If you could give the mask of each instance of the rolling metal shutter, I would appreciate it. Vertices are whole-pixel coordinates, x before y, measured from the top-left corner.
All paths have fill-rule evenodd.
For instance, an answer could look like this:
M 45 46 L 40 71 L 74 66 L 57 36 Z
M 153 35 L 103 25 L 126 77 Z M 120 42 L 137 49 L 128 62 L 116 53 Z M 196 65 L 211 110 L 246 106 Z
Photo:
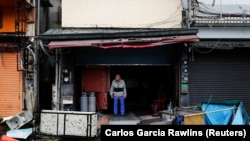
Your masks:
M 2 117 L 11 116 L 21 112 L 22 108 L 22 73 L 21 71 L 17 71 L 17 57 L 16 53 L 5 53 L 5 52 L 0 54 L 0 116 Z
M 79 65 L 132 65 L 170 65 L 175 61 L 176 49 L 179 47 L 170 45 L 168 46 L 163 46 L 148 48 L 120 48 L 104 49 L 91 47 L 87 48 L 82 48 L 74 49 L 75 55 L 76 64 Z
M 210 53 L 204 54 L 196 52 L 193 55 L 193 61 L 190 61 L 190 77 L 189 81 L 190 85 L 190 104 L 195 105 L 205 99 L 209 99 L 212 94 L 212 99 L 235 99 L 243 101 L 243 103 L 249 114 L 250 112 L 250 60 L 249 49 L 236 49 L 232 50 L 215 50 Z

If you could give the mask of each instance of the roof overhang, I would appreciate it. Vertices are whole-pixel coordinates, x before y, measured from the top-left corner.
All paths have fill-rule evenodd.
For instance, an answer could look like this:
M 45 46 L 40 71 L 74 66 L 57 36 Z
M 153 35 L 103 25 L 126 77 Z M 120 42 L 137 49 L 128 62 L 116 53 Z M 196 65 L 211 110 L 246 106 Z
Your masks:
M 192 43 L 191 42 L 190 47 L 201 48 L 211 48 L 216 49 L 214 48 L 219 49 L 226 49 L 243 48 L 249 48 L 250 46 L 250 42 L 249 40 L 245 40 L 229 39 L 225 40 L 221 39 L 214 40 L 216 39 L 203 40 L 205 39 L 200 39 L 200 41 L 198 42 Z
M 250 38 L 250 26 L 224 26 L 226 25 L 218 26 L 212 26 L 206 25 L 208 26 L 194 27 L 194 28 L 199 30 L 200 31 L 196 34 L 201 38 L 199 39 L 203 39 L 207 40 L 207 39 L 211 40 L 215 39 L 216 40 L 227 40 L 236 39 L 240 40 L 244 39 L 245 40 L 249 40 Z
M 127 38 L 136 38 L 141 37 L 139 38 L 148 37 L 162 37 L 166 36 L 187 35 L 195 35 L 198 33 L 198 29 L 155 29 L 153 28 L 149 29 L 141 28 L 143 29 L 133 28 L 62 28 L 60 29 L 50 29 L 44 33 L 41 34 L 37 36 L 38 39 L 45 40 L 78 40 L 99 39 L 106 39 Z
M 198 42 L 199 40 L 199 38 L 195 35 L 184 35 L 180 36 L 161 37 L 141 38 L 132 38 L 112 39 L 92 40 L 80 40 L 60 41 L 53 41 L 48 44 L 49 49 L 59 48 L 86 47 L 97 47 L 106 49 L 111 48 L 142 48 L 158 46 L 172 44 L 179 43 L 194 42 Z
M 70 28 L 68 29 L 51 29 L 37 37 L 40 40 L 45 40 L 50 42 L 48 45 L 49 49 L 60 48 L 84 47 L 89 47 L 112 48 L 140 48 L 151 47 L 170 44 L 180 43 L 195 42 L 200 41 L 197 35 L 198 31 L 197 29 L 132 29 L 103 29 L 99 28 L 93 29 L 75 29 Z

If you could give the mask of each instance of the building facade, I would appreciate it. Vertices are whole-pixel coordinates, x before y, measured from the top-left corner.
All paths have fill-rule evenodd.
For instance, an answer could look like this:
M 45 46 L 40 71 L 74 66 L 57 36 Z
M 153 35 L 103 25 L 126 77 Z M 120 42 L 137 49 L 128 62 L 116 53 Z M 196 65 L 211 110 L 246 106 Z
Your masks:
M 211 98 L 214 99 L 234 99 L 243 101 L 246 109 L 249 113 L 250 108 L 249 85 L 249 54 L 249 19 L 249 4 L 243 1 L 231 2 L 225 0 L 217 1 L 207 1 L 201 0 L 197 1 L 187 0 L 184 6 L 188 14 L 186 14 L 186 27 L 192 29 L 199 29 L 198 35 L 200 39 L 200 43 L 189 44 L 189 51 L 186 55 L 189 61 L 188 63 L 189 79 L 187 83 L 189 88 L 188 95 L 182 95 L 180 99 L 182 105 L 194 105 L 203 100 Z
M 33 1 L 23 0 L 18 1 L 14 0 L 2 0 L 0 3 L 0 49 L 1 53 L 0 78 L 0 90 L 1 88 L 0 97 L 0 116 L 3 117 L 14 115 L 24 110 L 33 111 L 34 106 L 33 91 L 33 64 L 34 59 L 32 55 L 33 51 L 34 51 L 32 42 L 31 42 L 35 35 L 35 14 L 34 3 Z
M 242 100 L 248 112 L 250 103 L 248 94 L 249 90 L 248 74 L 249 70 L 249 59 L 248 55 L 249 37 L 249 14 L 247 3 L 238 3 L 238 7 L 234 4 L 224 1 L 195 1 L 191 0 L 173 1 L 160 0 L 156 2 L 138 0 L 131 2 L 118 1 L 114 2 L 112 0 L 100 1 L 92 1 L 84 0 L 69 4 L 69 0 L 63 1 L 52 1 L 54 6 L 47 12 L 54 15 L 53 18 L 49 16 L 47 25 L 38 37 L 41 44 L 47 51 L 49 64 L 44 63 L 45 72 L 49 71 L 51 73 L 40 73 L 40 78 L 51 78 L 47 75 L 55 74 L 54 79 L 44 80 L 43 84 L 51 89 L 46 90 L 42 89 L 40 93 L 45 90 L 48 94 L 40 98 L 45 100 L 53 93 L 52 98 L 48 102 L 52 102 L 51 106 L 41 105 L 42 108 L 65 110 L 63 104 L 56 104 L 64 101 L 70 105 L 73 103 L 72 109 L 79 110 L 80 104 L 80 99 L 82 92 L 95 92 L 97 97 L 98 108 L 106 110 L 112 107 L 109 95 L 109 85 L 115 73 L 121 73 L 128 84 L 128 104 L 130 109 L 144 109 L 138 107 L 145 107 L 150 110 L 152 101 L 163 96 L 167 96 L 167 102 L 172 102 L 181 107 L 196 105 L 207 99 L 233 99 Z M 64 74 L 62 70 L 69 70 L 69 82 L 63 82 Z
M 181 86 L 179 73 L 180 69 L 180 54 L 187 43 L 199 41 L 196 29 L 184 29 L 182 24 L 183 20 L 182 2 L 179 0 L 143 0 L 137 0 L 130 2 L 121 0 L 117 1 L 107 0 L 102 1 L 78 0 L 73 3 L 69 0 L 57 1 L 56 5 L 60 5 L 55 9 L 60 9 L 58 12 L 60 22 L 59 27 L 52 27 L 38 35 L 39 44 L 45 48 L 52 61 L 52 71 L 55 75 L 55 79 L 46 84 L 51 86 L 53 94 L 49 93 L 47 97 L 52 95 L 51 109 L 67 110 L 66 109 L 80 110 L 80 97 L 83 92 L 89 93 L 94 92 L 97 99 L 97 109 L 102 110 L 110 110 L 112 106 L 111 98 L 109 96 L 109 89 L 111 81 L 116 73 L 120 73 L 127 84 L 128 93 L 127 102 L 127 108 L 132 111 L 135 110 L 150 110 L 153 100 L 167 96 L 167 102 L 172 102 L 177 105 L 179 104 L 180 85 Z M 185 89 L 181 92 L 186 93 Z

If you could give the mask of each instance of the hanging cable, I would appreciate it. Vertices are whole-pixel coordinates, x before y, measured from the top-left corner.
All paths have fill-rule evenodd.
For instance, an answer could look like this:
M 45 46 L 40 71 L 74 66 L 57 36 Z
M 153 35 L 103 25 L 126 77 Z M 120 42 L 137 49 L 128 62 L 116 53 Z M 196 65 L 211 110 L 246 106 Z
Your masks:
M 30 47 L 31 47 L 31 43 L 30 45 L 28 45 L 27 49 L 30 51 L 33 57 L 34 62 L 33 61 L 33 65 L 37 65 L 35 63 L 37 60 L 36 61 L 36 56 L 34 52 Z
M 43 42 L 41 41 L 39 41 L 39 44 L 42 50 L 49 58 L 49 59 L 53 60 L 54 63 L 54 60 L 52 56 L 48 53 L 44 47 Z
M 221 39 L 220 37 L 215 44 L 213 48 L 212 48 L 207 51 L 202 51 L 195 47 L 192 47 L 194 50 L 200 53 L 205 54 L 209 53 L 215 50 L 216 49 L 216 45 L 217 47 L 219 43 L 220 43 Z M 226 25 L 224 24 L 222 33 L 223 32 L 225 32 Z M 212 29 L 212 25 L 210 28 Z
M 172 13 L 174 14 L 172 14 L 164 20 L 162 21 L 157 22 L 145 25 L 146 26 L 141 26 L 144 27 L 149 28 L 155 26 L 161 25 L 169 23 L 179 23 L 180 21 L 178 18 L 178 11 L 180 11 L 182 7 L 181 5 L 178 5 L 175 12 Z
M 21 69 L 25 71 L 27 71 L 29 70 L 25 68 L 23 64 L 23 59 L 21 59 L 20 62 Z
M 25 48 L 22 50 L 26 49 L 30 52 L 33 58 L 34 62 L 33 61 L 33 66 L 37 65 L 35 64 L 36 60 L 37 59 L 35 54 L 33 50 L 29 47 L 31 47 L 31 44 L 30 44 Z M 20 61 L 20 65 L 22 70 L 27 71 L 29 71 L 29 69 L 24 67 L 24 65 L 22 65 L 26 62 L 24 61 L 23 60 L 23 56 Z
M 236 13 L 235 12 L 233 13 L 220 11 L 223 9 L 221 9 L 222 3 L 220 3 L 220 9 L 219 11 L 215 9 L 217 8 L 213 7 L 215 6 L 214 4 L 210 5 L 209 5 L 203 2 L 197 1 L 197 11 L 203 14 L 214 15 L 221 16 L 219 17 L 226 16 L 232 17 L 233 16 L 238 17 L 242 17 L 242 12 Z M 250 16 L 250 14 L 246 13 L 246 16 Z M 216 1 L 212 2 L 215 3 L 215 2 Z

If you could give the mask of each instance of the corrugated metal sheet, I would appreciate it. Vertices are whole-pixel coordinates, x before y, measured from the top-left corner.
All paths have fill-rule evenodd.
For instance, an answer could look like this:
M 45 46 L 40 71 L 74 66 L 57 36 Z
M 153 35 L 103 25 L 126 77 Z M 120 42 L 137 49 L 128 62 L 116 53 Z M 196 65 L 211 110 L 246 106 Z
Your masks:
M 180 43 L 194 42 L 198 42 L 199 41 L 199 37 L 195 35 L 184 35 L 180 36 L 176 36 L 160 37 L 140 38 L 136 38 L 132 39 L 133 38 L 124 39 L 118 38 L 120 39 L 105 39 L 99 40 L 101 39 L 89 40 L 84 40 L 56 41 L 51 41 L 48 45 L 49 49 L 59 48 L 63 48 L 82 47 L 98 47 L 106 49 L 113 48 L 140 48 L 155 47 L 165 45 Z
M 175 45 L 171 45 L 167 46 L 163 46 L 148 48 L 142 48 L 144 49 L 138 48 L 118 48 L 120 49 L 114 48 L 110 49 L 92 48 L 94 47 L 86 48 L 79 48 L 74 50 L 75 52 L 75 56 L 76 64 L 79 65 L 107 65 L 105 64 L 112 65 L 164 65 L 170 65 L 175 61 L 176 49 L 179 47 Z
M 126 33 L 150 33 L 154 32 L 163 33 L 167 33 L 167 35 L 175 35 L 181 33 L 180 35 L 184 35 L 195 34 L 199 31 L 192 29 L 172 29 L 160 28 L 162 29 L 154 28 L 60 28 L 58 29 L 50 29 L 43 33 L 42 35 L 62 35 L 83 34 L 101 34 L 99 35 L 105 34 L 109 34 Z
M 2 117 L 14 115 L 18 113 L 22 110 L 22 72 L 18 71 L 17 70 L 17 61 L 16 57 L 17 57 L 16 53 L 0 53 L 0 117 Z
M 199 32 L 198 31 L 197 29 L 178 29 L 160 28 L 162 29 L 154 28 L 137 28 L 139 29 L 133 28 L 62 28 L 58 29 L 50 29 L 42 34 L 38 35 L 39 40 L 40 39 L 55 40 L 65 40 L 78 39 L 76 40 L 82 39 L 86 39 L 84 40 L 91 39 L 111 39 L 132 38 L 136 38 L 155 37 L 164 37 L 168 36 L 187 35 L 195 35 Z
M 250 62 L 249 49 L 237 49 L 228 51 L 224 50 L 215 50 L 210 53 L 206 54 L 202 54 L 195 52 L 193 56 L 195 60 L 190 62 L 190 77 L 189 81 L 190 85 L 190 104 L 194 105 L 200 102 L 205 99 L 209 99 L 210 95 L 214 99 L 235 99 L 243 101 L 243 103 L 248 112 L 250 112 Z

